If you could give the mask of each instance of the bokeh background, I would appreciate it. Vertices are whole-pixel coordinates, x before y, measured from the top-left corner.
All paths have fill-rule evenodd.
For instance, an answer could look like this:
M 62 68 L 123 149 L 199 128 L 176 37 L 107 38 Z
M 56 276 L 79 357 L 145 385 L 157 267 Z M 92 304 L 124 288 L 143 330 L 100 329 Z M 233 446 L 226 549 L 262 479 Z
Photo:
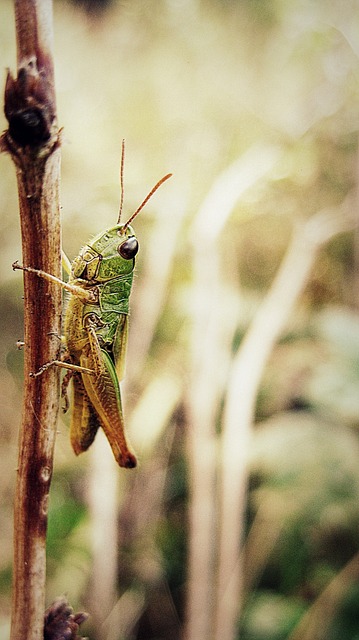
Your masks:
M 140 245 L 131 304 L 130 338 L 123 394 L 129 434 L 141 462 L 138 469 L 129 472 L 116 468 L 101 433 L 90 451 L 76 460 L 68 442 L 68 415 L 59 420 L 48 529 L 48 603 L 65 592 L 74 608 L 92 614 L 82 632 L 92 640 L 156 640 L 220 638 L 224 640 L 359 640 L 359 316 L 357 208 L 359 99 L 359 6 L 356 0 L 121 0 L 98 4 L 56 1 L 54 5 L 55 63 L 59 124 L 63 129 L 61 194 L 64 250 L 72 260 L 85 240 L 116 221 L 120 196 L 119 171 L 122 138 L 126 138 L 125 217 L 131 214 L 158 179 L 171 170 L 173 176 L 154 196 L 134 223 Z M 0 155 L 0 448 L 0 640 L 8 638 L 11 590 L 12 516 L 22 389 L 22 354 L 15 345 L 22 336 L 22 279 L 10 266 L 21 254 L 15 173 L 9 156 Z M 0 0 L 0 46 L 4 85 L 7 66 L 16 70 L 15 33 L 12 2 Z

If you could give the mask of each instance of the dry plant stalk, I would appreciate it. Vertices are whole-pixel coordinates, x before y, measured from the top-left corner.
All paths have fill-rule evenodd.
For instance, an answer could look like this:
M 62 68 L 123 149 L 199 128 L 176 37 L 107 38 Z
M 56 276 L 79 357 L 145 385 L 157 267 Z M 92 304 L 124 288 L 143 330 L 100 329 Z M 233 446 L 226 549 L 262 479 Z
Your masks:
M 353 219 L 347 215 L 348 202 L 340 209 L 321 212 L 295 229 L 291 243 L 275 278 L 253 321 L 231 366 L 225 394 L 225 407 L 221 436 L 216 435 L 216 415 L 224 389 L 223 372 L 217 363 L 223 363 L 225 343 L 231 344 L 230 326 L 224 327 L 226 317 L 221 313 L 224 291 L 220 276 L 221 249 L 220 232 L 227 222 L 235 204 L 245 190 L 264 177 L 278 160 L 278 149 L 255 147 L 220 176 L 209 193 L 194 222 L 190 237 L 201 238 L 201 247 L 195 246 L 194 283 L 194 316 L 192 343 L 192 374 L 189 388 L 188 409 L 190 424 L 188 441 L 190 474 L 190 508 L 189 571 L 185 640 L 234 640 L 237 636 L 237 623 L 240 612 L 243 571 L 242 545 L 246 500 L 248 450 L 257 392 L 266 363 L 308 279 L 321 247 L 334 236 L 353 227 Z M 234 316 L 232 331 L 238 322 Z
M 32 379 L 29 374 L 58 356 L 61 330 L 61 289 L 42 280 L 33 274 L 24 273 L 24 398 L 19 440 L 19 454 L 14 515 L 14 559 L 11 640 L 39 640 L 44 638 L 47 507 L 53 464 L 53 455 L 59 400 L 59 374 L 54 366 L 45 375 Z M 59 276 L 61 267 L 60 254 L 59 183 L 60 149 L 56 115 L 52 52 L 52 0 L 16 0 L 15 7 L 17 46 L 17 78 L 8 73 L 5 91 L 5 114 L 10 126 L 1 139 L 1 149 L 10 154 L 16 166 L 21 226 L 23 263 Z
M 268 293 L 261 304 L 233 361 L 226 397 L 219 465 L 220 473 L 219 501 L 220 509 L 220 519 L 219 560 L 218 565 L 215 640 L 233 640 L 236 636 L 237 623 L 241 605 L 242 580 L 244 573 L 241 546 L 243 535 L 246 501 L 248 451 L 254 415 L 256 397 L 263 372 L 271 352 L 282 333 L 299 297 L 308 281 L 319 252 L 324 244 L 337 234 L 346 231 L 354 226 L 349 199 L 338 209 L 321 211 L 294 230 L 293 237 Z
M 303 616 L 294 630 L 287 639 L 290 640 L 311 640 L 315 638 L 318 640 L 325 640 L 330 626 L 345 595 L 353 585 L 357 584 L 359 579 L 359 553 L 356 553 L 329 583 Z
M 190 483 L 189 525 L 190 529 L 186 621 L 184 636 L 186 640 L 207 640 L 213 636 L 213 624 L 215 592 L 216 535 L 217 517 L 217 484 L 216 419 L 225 383 L 226 362 L 224 364 L 225 353 L 230 354 L 230 345 L 235 327 L 236 317 L 231 318 L 223 312 L 224 289 L 220 271 L 220 233 L 230 216 L 236 203 L 245 191 L 266 175 L 278 159 L 278 150 L 273 147 L 255 145 L 248 152 L 233 163 L 218 177 L 201 206 L 190 230 L 189 237 L 193 239 L 194 276 L 192 309 L 194 309 L 191 343 L 191 376 L 188 387 L 188 414 L 189 420 L 188 451 Z

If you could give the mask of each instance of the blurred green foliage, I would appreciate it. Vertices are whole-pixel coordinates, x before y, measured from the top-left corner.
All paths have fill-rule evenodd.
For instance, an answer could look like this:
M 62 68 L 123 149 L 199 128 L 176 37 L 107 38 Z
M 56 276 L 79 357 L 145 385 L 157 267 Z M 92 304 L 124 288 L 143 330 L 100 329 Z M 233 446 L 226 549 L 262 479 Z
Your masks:
M 59 122 L 63 128 L 62 191 L 63 244 L 71 259 L 88 237 L 116 221 L 119 198 L 118 176 L 121 140 L 126 137 L 125 210 L 132 213 L 157 179 L 171 170 L 175 175 L 147 206 L 135 223 L 141 246 L 132 301 L 133 324 L 145 291 L 144 278 L 149 272 L 153 299 L 160 288 L 153 276 L 162 271 L 163 239 L 152 252 L 159 209 L 163 226 L 180 217 L 161 307 L 140 373 L 132 373 L 138 360 L 135 347 L 130 348 L 126 410 L 129 416 L 146 386 L 160 373 L 172 372 L 182 390 L 190 364 L 188 335 L 191 313 L 192 246 L 186 233 L 197 210 L 218 174 L 252 145 L 263 144 L 280 149 L 279 160 L 266 177 L 243 195 L 221 237 L 226 284 L 241 301 L 241 315 L 231 349 L 235 352 L 256 307 L 273 279 L 296 222 L 328 207 L 337 207 L 357 186 L 359 8 L 356 2 L 269 0 L 137 0 L 107 3 L 105 10 L 83 11 L 84 6 L 55 1 L 55 59 Z M 339 235 L 324 249 L 285 336 L 272 354 L 258 394 L 248 512 L 248 554 L 246 606 L 240 624 L 240 640 L 286 640 L 317 597 L 359 549 L 359 399 L 358 240 L 356 231 Z M 187 428 L 183 396 L 170 422 L 176 434 L 172 445 L 165 430 L 156 442 L 156 451 L 167 452 L 169 461 L 157 515 L 140 526 L 140 501 L 128 478 L 122 475 L 118 514 L 121 547 L 119 589 L 140 581 L 136 566 L 147 543 L 146 532 L 153 528 L 156 552 L 145 578 L 152 594 L 131 639 L 177 638 L 184 613 L 187 532 L 186 511 L 188 498 L 184 441 Z M 0 640 L 5 639 L 9 616 L 12 539 L 11 520 L 21 403 L 22 356 L 14 344 L 22 337 L 21 277 L 11 271 L 11 263 L 21 256 L 15 174 L 9 158 L 0 156 L 0 295 L 1 462 Z M 68 446 L 66 419 L 60 421 L 49 517 L 48 554 L 49 597 L 70 589 L 74 607 L 87 607 L 91 574 L 91 534 L 88 507 L 88 458 L 76 460 Z M 348 587 L 323 638 L 349 640 L 358 638 L 358 584 Z M 3 67 L 15 68 L 15 42 L 11 1 L 0 0 L 0 48 Z M 149 486 L 148 461 L 144 456 L 141 495 Z M 267 550 L 260 559 L 256 554 L 259 548 Z

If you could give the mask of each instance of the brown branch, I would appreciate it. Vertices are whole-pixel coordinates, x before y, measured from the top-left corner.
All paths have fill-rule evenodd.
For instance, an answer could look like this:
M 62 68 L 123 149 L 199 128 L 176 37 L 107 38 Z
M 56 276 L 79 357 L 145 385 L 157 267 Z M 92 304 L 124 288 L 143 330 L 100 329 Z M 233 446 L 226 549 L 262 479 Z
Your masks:
M 43 364 L 58 357 L 61 314 L 61 288 L 42 280 L 32 273 L 24 273 L 24 369 L 25 377 L 22 419 L 19 442 L 19 458 L 14 515 L 14 561 L 11 640 L 38 640 L 44 637 L 47 507 L 53 464 L 53 454 L 57 421 L 59 390 L 59 374 L 55 367 L 48 369 L 45 374 L 34 379 L 29 377 L 30 372 L 35 371 Z M 5 92 L 5 113 L 10 126 L 1 139 L 1 149 L 10 153 L 16 167 L 19 197 L 23 259 L 24 264 L 60 276 L 59 165 L 60 158 L 59 133 L 57 129 L 52 55 L 52 0 L 16 0 L 15 7 L 17 42 L 17 78 L 8 73 Z

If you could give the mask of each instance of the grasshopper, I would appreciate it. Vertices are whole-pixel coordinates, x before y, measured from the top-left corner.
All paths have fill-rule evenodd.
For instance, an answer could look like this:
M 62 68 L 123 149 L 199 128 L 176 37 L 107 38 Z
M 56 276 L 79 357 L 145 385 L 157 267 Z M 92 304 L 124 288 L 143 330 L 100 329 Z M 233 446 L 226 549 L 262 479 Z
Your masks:
M 120 221 L 123 203 L 124 142 L 123 141 L 120 173 L 121 197 L 118 220 L 115 226 L 100 233 L 81 249 L 71 266 L 66 256 L 63 256 L 63 264 L 66 270 L 70 268 L 69 281 L 65 282 L 46 272 L 14 263 L 13 268 L 31 272 L 47 280 L 58 284 L 71 293 L 65 313 L 64 324 L 64 335 L 65 351 L 61 359 L 44 364 L 38 372 L 32 374 L 33 377 L 42 374 L 49 366 L 56 365 L 68 369 L 61 388 L 67 410 L 67 387 L 72 377 L 73 383 L 73 407 L 70 428 L 71 444 L 76 455 L 88 449 L 92 443 L 100 426 L 104 431 L 116 460 L 121 467 L 132 468 L 137 464 L 136 458 L 127 445 L 122 408 L 119 381 L 123 379 L 128 331 L 129 298 L 131 290 L 136 256 L 139 246 L 134 230 L 130 224 L 161 184 L 173 174 L 168 174 L 158 181 L 137 209 L 123 225 Z

